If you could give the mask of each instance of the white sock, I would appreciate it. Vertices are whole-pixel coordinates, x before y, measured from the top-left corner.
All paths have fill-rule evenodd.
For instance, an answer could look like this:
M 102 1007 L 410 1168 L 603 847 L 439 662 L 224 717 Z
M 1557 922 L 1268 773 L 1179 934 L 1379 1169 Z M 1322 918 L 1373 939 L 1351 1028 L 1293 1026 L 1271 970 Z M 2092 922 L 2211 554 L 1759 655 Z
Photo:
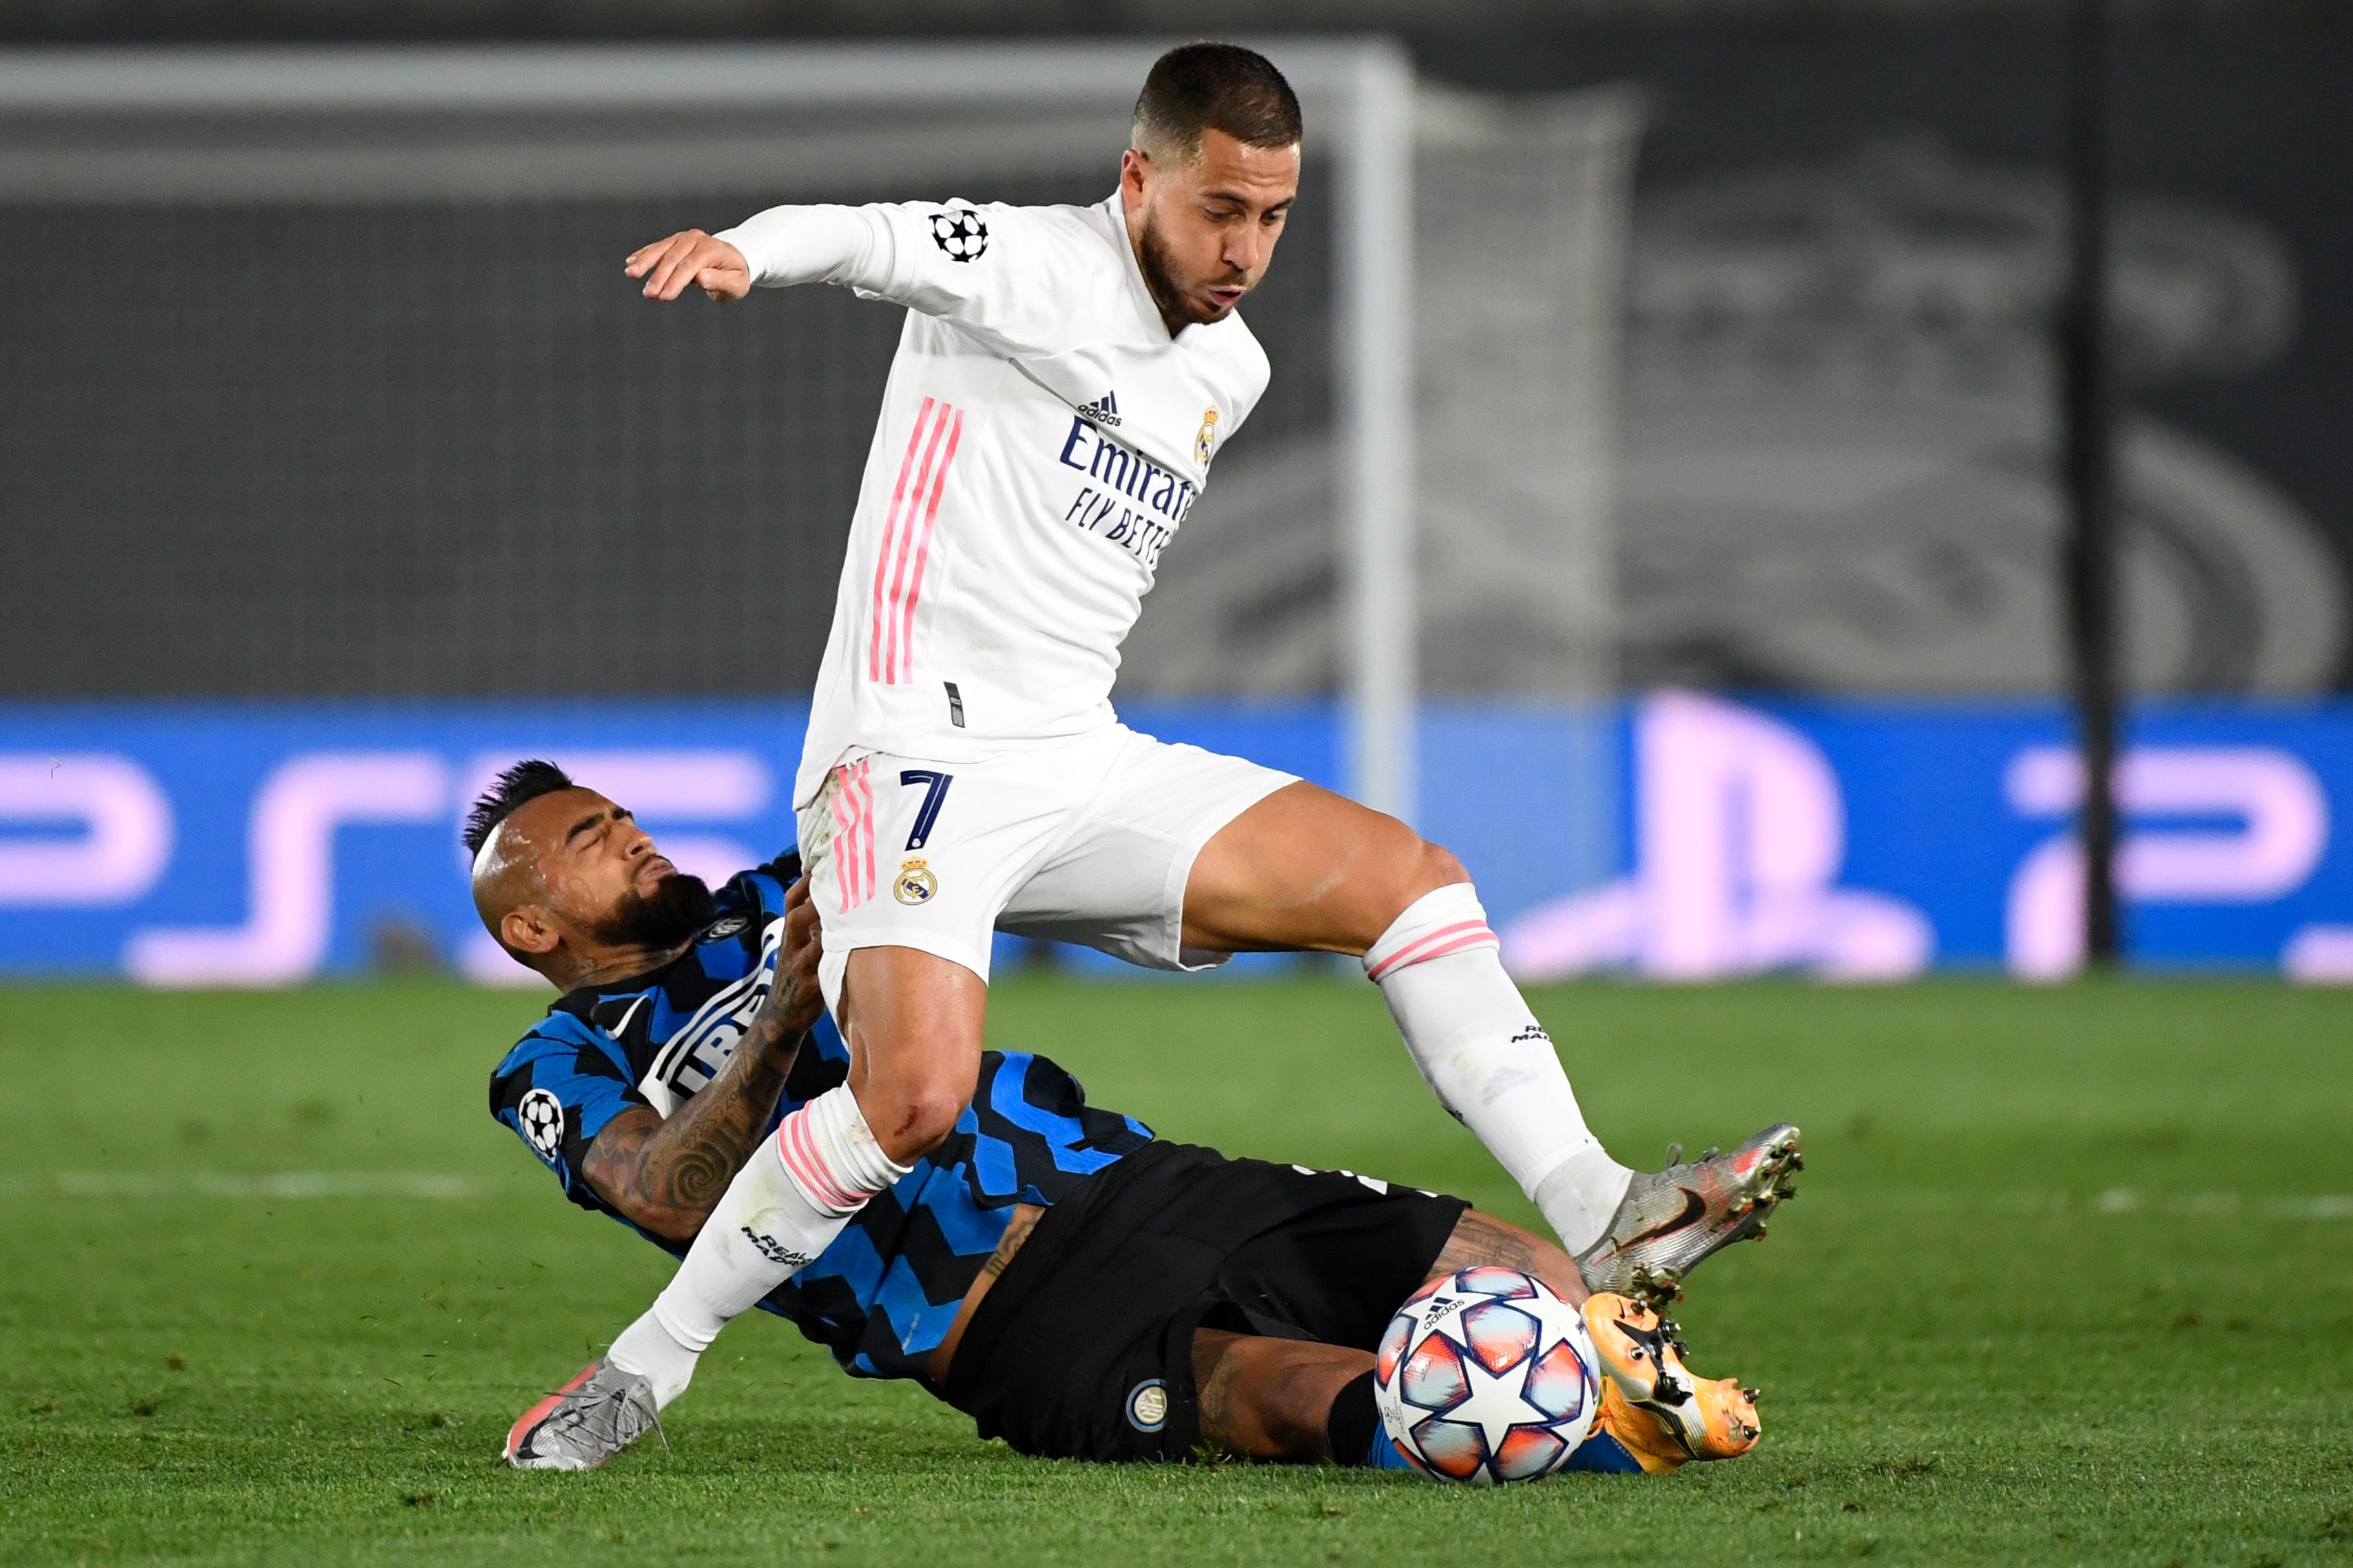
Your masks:
M 870 1198 L 895 1184 L 912 1169 L 891 1161 L 874 1139 L 849 1089 L 844 1085 L 815 1099 L 785 1119 L 775 1137 L 761 1142 L 722 1197 L 672 1279 L 648 1311 L 614 1341 L 607 1356 L 614 1365 L 649 1379 L 658 1405 L 665 1405 L 688 1385 L 699 1357 L 728 1321 L 750 1309 L 826 1248 Z
M 1499 948 L 1473 888 L 1465 882 L 1438 889 L 1410 905 L 1365 955 L 1365 971 L 1378 985 L 1420 1071 L 1444 1107 L 1474 1132 L 1542 1212 L 1573 1255 L 1600 1239 L 1627 1190 L 1632 1173 L 1611 1160 L 1588 1128 L 1551 1041 L 1501 965 Z

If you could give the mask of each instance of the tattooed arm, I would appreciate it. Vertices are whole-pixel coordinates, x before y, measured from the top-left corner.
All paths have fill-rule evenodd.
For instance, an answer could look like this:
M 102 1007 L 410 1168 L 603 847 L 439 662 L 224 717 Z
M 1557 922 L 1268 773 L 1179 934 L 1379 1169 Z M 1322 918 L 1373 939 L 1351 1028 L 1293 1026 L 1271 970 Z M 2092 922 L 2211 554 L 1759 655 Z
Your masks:
M 1589 1293 L 1573 1258 L 1552 1241 L 1477 1210 L 1463 1213 L 1427 1278 L 1435 1279 L 1465 1268 L 1489 1263 L 1513 1268 L 1538 1279 L 1571 1305 L 1581 1305 Z
M 815 976 L 819 948 L 817 918 L 802 881 L 788 893 L 786 939 L 775 984 L 722 1072 L 666 1119 L 649 1107 L 635 1107 L 612 1117 L 590 1144 L 582 1162 L 581 1176 L 596 1194 L 637 1226 L 666 1239 L 691 1241 L 745 1161 L 777 1102 L 800 1043 L 823 1007 Z

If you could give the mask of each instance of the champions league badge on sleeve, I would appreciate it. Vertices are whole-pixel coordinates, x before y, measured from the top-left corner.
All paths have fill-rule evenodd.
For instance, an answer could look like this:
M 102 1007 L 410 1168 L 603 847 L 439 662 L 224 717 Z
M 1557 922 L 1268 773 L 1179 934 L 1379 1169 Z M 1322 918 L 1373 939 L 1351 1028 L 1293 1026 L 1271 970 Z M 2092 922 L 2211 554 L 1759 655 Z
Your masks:
M 988 244 L 988 230 L 977 212 L 968 208 L 950 208 L 932 216 L 930 225 L 934 244 L 952 260 L 960 263 L 971 262 L 985 254 Z
M 517 1119 L 522 1132 L 533 1149 L 544 1160 L 553 1163 L 561 1149 L 564 1134 L 565 1110 L 561 1101 L 548 1089 L 534 1087 L 524 1095 L 517 1108 Z

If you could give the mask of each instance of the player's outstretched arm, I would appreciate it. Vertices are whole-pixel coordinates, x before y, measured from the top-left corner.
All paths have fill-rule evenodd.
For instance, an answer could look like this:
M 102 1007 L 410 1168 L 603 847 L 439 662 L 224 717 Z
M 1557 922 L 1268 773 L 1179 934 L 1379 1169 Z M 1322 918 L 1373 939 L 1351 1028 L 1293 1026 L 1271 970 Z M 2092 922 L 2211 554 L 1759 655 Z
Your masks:
M 749 262 L 735 246 L 699 229 L 686 230 L 636 250 L 624 264 L 628 277 L 643 279 L 645 298 L 664 301 L 676 300 L 689 286 L 700 288 L 713 300 L 731 303 L 747 296 L 754 280 Z
M 613 1116 L 583 1156 L 581 1176 L 596 1194 L 637 1226 L 661 1237 L 691 1241 L 743 1166 L 774 1110 L 801 1042 L 823 1008 L 816 972 L 820 950 L 818 919 L 803 880 L 787 896 L 786 934 L 776 984 L 723 1070 L 666 1120 L 646 1106 Z
M 674 300 L 693 286 L 718 300 L 738 300 L 749 290 L 825 283 L 955 322 L 997 353 L 1061 352 L 1084 311 L 1078 304 L 1114 285 L 1125 299 L 1116 250 L 1080 222 L 1041 222 L 1030 209 L 990 205 L 876 203 L 857 206 L 823 204 L 778 205 L 713 235 L 691 228 L 642 247 L 630 255 L 625 268 L 650 300 Z

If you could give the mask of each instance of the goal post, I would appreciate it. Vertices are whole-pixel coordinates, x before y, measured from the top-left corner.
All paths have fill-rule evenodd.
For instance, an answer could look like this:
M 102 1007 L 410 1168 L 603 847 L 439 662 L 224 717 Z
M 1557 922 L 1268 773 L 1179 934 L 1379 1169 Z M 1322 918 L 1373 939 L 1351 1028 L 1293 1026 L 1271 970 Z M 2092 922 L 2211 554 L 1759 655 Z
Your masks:
M 1109 172 L 1143 77 L 1163 43 L 263 47 L 0 51 L 0 204 L 88 214 L 362 210 L 512 206 L 520 222 L 548 223 L 552 205 L 693 194 L 847 199 L 871 195 L 997 196 L 997 172 L 1023 185 Z M 1330 233 L 1328 382 L 1342 609 L 1337 686 L 1346 711 L 1348 785 L 1360 800 L 1409 819 L 1414 816 L 1413 68 L 1403 48 L 1388 39 L 1255 39 L 1303 98 L 1317 177 L 1337 177 Z M 339 656 L 366 692 L 467 690 L 463 672 L 426 668 L 444 642 L 427 615 L 401 634 L 418 646 Z M 354 243 L 351 224 L 319 241 L 353 268 L 394 265 Z M 484 511 L 536 504 L 484 475 Z M 219 265 L 248 240 L 230 238 L 196 264 Z M 414 679 L 387 667 L 406 657 L 422 661 Z M 373 368 L 345 354 L 343 372 L 364 379 Z M 258 293 L 248 308 L 262 321 L 269 302 Z M 398 337 L 396 315 L 377 335 Z
M 1410 823 L 1417 817 L 1417 660 L 1419 620 L 1415 573 L 1413 366 L 1414 174 L 1417 116 L 1412 64 L 1396 47 L 1368 42 L 1351 48 L 1337 72 L 1345 79 L 1340 242 L 1336 303 L 1340 439 L 1335 441 L 1343 568 L 1344 695 L 1349 721 L 1347 758 L 1351 793 L 1362 803 Z

